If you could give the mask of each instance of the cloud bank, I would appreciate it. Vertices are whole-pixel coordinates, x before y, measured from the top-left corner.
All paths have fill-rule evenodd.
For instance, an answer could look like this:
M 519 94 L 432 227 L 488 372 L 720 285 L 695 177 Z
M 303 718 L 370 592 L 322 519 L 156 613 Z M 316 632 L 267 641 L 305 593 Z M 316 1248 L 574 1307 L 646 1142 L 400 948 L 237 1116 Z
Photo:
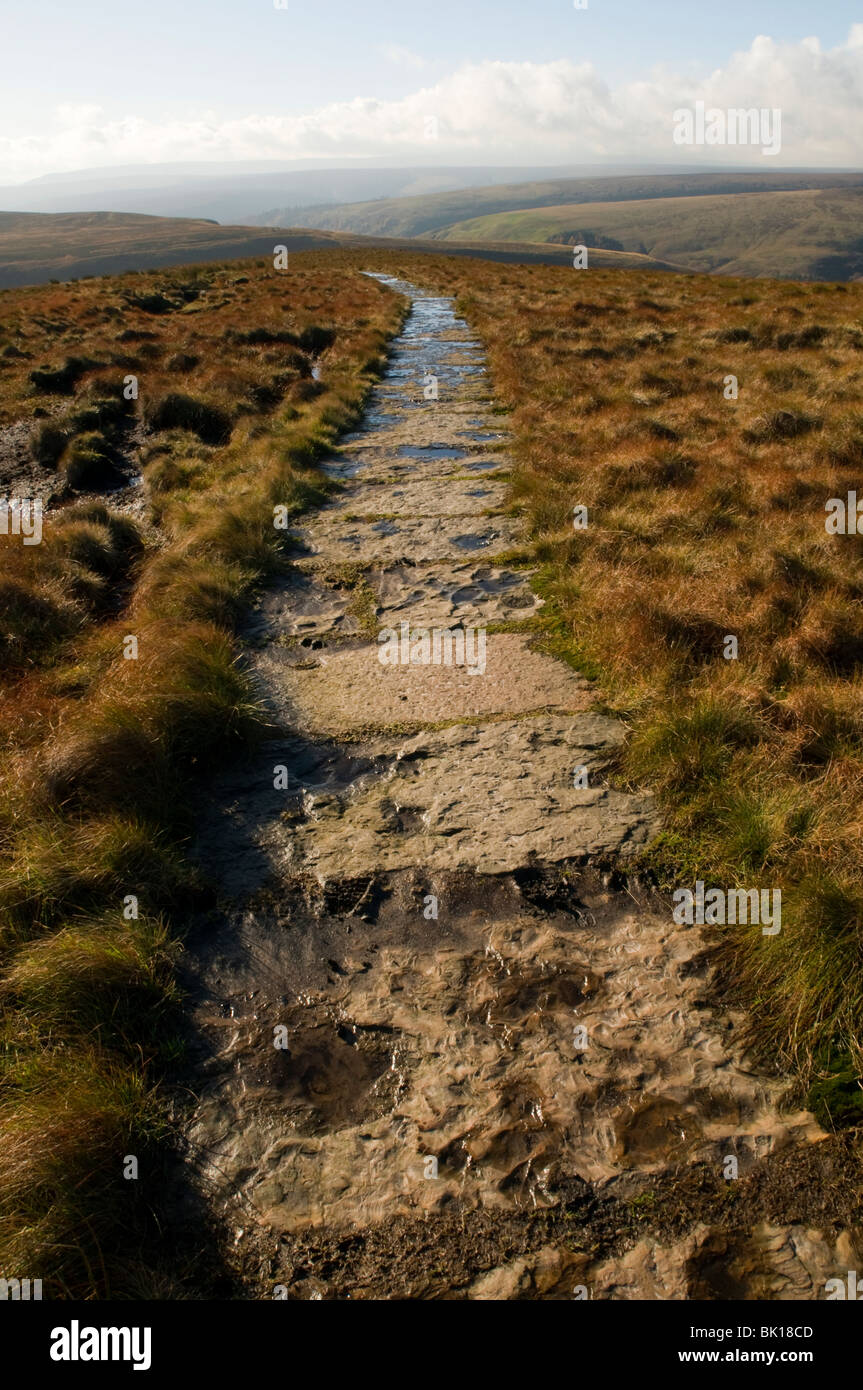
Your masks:
M 404 99 L 387 101 L 366 97 L 323 105 L 301 116 L 250 115 L 226 120 L 206 111 L 195 120 L 161 121 L 130 115 L 115 120 L 97 106 L 59 106 L 51 136 L 0 137 L 0 179 L 10 182 L 81 168 L 187 160 L 326 159 L 358 157 L 404 158 L 405 162 L 543 164 L 615 161 L 693 162 L 693 150 L 673 144 L 673 111 L 701 100 L 713 108 L 768 107 L 782 110 L 782 152 L 770 165 L 863 165 L 863 23 L 853 25 L 844 43 L 826 51 L 814 37 L 791 44 L 760 35 L 747 50 L 733 54 L 725 66 L 699 78 L 657 70 L 643 80 L 611 89 L 591 63 L 563 60 L 547 63 L 490 61 L 464 66 L 431 86 L 421 86 Z M 718 147 L 698 151 L 697 162 L 761 163 L 759 149 Z

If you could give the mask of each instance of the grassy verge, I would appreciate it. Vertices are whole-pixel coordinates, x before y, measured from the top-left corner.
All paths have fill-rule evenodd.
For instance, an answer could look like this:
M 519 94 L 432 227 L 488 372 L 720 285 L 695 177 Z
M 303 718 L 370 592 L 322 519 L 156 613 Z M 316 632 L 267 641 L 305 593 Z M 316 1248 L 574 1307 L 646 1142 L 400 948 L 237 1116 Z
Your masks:
M 403 308 L 354 269 L 334 275 L 305 267 L 280 276 L 258 262 L 5 293 L 6 369 L 0 376 L 0 420 L 8 424 L 32 415 L 33 458 L 57 469 L 56 493 L 69 504 L 50 516 L 42 545 L 26 548 L 12 536 L 0 548 L 0 642 L 6 657 L 0 700 L 6 714 L 0 792 L 0 999 L 3 1009 L 0 1055 L 0 1275 L 44 1279 L 46 1296 L 172 1296 L 178 1291 L 141 1253 L 158 1217 L 159 1154 L 170 1135 L 159 1081 L 179 1049 L 174 968 L 184 917 L 201 890 L 184 854 L 207 766 L 257 737 L 265 723 L 237 660 L 233 632 L 247 597 L 284 564 L 283 532 L 274 526 L 274 508 L 288 518 L 322 497 L 327 484 L 314 462 L 356 418 Z M 95 453 L 115 468 L 122 456 L 141 460 L 151 508 L 136 521 L 80 494 L 100 481 L 99 469 L 75 471 Z M 131 373 L 140 381 L 139 397 L 127 407 L 118 385 Z

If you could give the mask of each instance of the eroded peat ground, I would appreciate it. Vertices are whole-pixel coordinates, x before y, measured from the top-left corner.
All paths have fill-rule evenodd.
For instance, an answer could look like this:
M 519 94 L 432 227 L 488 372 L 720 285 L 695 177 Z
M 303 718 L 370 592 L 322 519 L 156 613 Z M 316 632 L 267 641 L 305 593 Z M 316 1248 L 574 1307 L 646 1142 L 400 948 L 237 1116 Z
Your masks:
M 344 488 L 295 532 L 301 547 L 292 575 L 267 595 L 247 626 L 247 654 L 280 732 L 250 761 L 221 775 L 200 831 L 198 857 L 219 904 L 191 933 L 184 974 L 192 1005 L 187 1164 L 252 1297 L 312 1298 L 818 1298 L 826 1278 L 853 1266 L 860 1176 L 852 1148 L 785 1103 L 783 1080 L 755 1070 L 742 1051 L 737 1017 L 719 1010 L 705 938 L 673 924 L 669 907 L 626 874 L 628 866 L 659 828 L 652 799 L 608 786 L 602 768 L 623 737 L 619 724 L 594 711 L 589 683 L 533 646 L 528 619 L 537 611 L 519 518 L 508 511 L 506 436 L 493 409 L 481 350 L 448 302 L 390 280 L 413 306 L 362 428 L 325 466 Z M 380 632 L 483 629 L 483 665 L 381 664 Z

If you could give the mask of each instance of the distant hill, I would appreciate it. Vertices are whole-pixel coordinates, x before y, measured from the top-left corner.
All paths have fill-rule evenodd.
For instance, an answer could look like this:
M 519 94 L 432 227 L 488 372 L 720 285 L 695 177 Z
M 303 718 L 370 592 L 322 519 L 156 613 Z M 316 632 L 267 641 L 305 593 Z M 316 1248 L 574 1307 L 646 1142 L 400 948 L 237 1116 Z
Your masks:
M 433 240 L 390 239 L 302 228 L 222 226 L 206 220 L 171 219 L 110 212 L 57 214 L 0 213 L 0 288 L 171 266 L 273 255 L 274 245 L 283 244 L 291 251 L 368 246 L 525 263 L 568 264 L 572 253 L 564 246 L 525 246 L 506 238 L 500 245 L 484 240 L 475 245 Z M 591 262 L 595 265 L 628 269 L 673 270 L 659 259 L 607 250 Z
M 698 272 L 781 278 L 847 280 L 863 277 L 863 187 L 657 199 L 622 203 L 585 203 L 483 216 L 454 224 L 438 234 L 445 240 L 544 243 L 563 240 L 616 246 L 623 250 L 640 252 Z
M 710 173 L 564 179 L 465 190 L 404 199 L 387 199 L 326 209 L 311 209 L 296 216 L 295 226 L 313 222 L 318 228 L 376 236 L 420 237 L 450 241 L 538 244 L 582 234 L 588 245 L 615 247 L 692 270 L 716 273 L 808 279 L 851 279 L 863 274 L 863 173 Z
M 40 283 L 53 279 L 66 279 L 199 262 L 272 254 L 274 245 L 283 244 L 294 250 L 355 243 L 356 239 L 326 231 L 317 233 L 301 229 L 293 236 L 284 229 L 220 225 L 201 219 L 170 219 L 125 213 L 101 212 L 50 214 L 0 212 L 0 288 Z
M 447 190 L 615 173 L 610 166 L 519 167 L 422 165 L 393 167 L 358 158 L 346 164 L 338 161 L 288 161 L 182 162 L 83 170 L 45 176 L 15 186 L 0 187 L 0 209 L 36 212 L 87 212 L 95 208 L 165 217 L 207 218 L 234 225 L 298 225 L 294 212 L 313 206 L 329 207 L 364 200 L 435 194 Z M 618 173 L 662 172 L 657 166 L 619 168 Z M 316 221 L 303 217 L 299 225 L 314 226 Z M 261 210 L 279 209 L 277 218 Z
M 508 211 L 589 202 L 609 202 L 809 189 L 863 187 L 863 173 L 702 173 L 670 174 L 645 173 L 596 177 L 565 177 L 461 189 L 422 196 L 378 199 L 335 207 L 320 205 L 306 208 L 302 215 L 293 219 L 293 225 L 353 231 L 367 235 L 408 236 L 432 235 L 460 221 Z M 265 217 L 269 225 L 278 225 L 282 220 L 279 208 L 271 208 Z
M 222 223 L 213 218 L 165 217 L 132 211 L 0 212 L 0 287 L 210 261 L 271 255 L 275 243 L 293 250 L 370 245 L 494 259 L 566 265 L 571 259 L 570 245 L 583 241 L 591 248 L 590 265 L 813 280 L 850 280 L 863 276 L 863 172 L 657 172 L 649 170 L 570 176 L 569 171 L 523 182 L 498 182 L 509 171 L 480 168 L 273 170 L 267 165 L 253 172 L 165 166 L 111 171 L 115 196 L 136 199 L 143 179 L 148 197 L 160 198 L 170 171 L 172 196 L 200 203 L 208 189 L 227 201 L 290 181 L 299 198 L 361 187 L 439 188 L 423 195 L 274 211 L 251 221 Z M 105 182 L 107 172 L 96 170 L 26 184 L 34 198 L 78 199 Z M 496 179 L 483 187 L 461 186 L 477 176 Z M 460 184 L 441 192 L 439 185 L 450 178 Z

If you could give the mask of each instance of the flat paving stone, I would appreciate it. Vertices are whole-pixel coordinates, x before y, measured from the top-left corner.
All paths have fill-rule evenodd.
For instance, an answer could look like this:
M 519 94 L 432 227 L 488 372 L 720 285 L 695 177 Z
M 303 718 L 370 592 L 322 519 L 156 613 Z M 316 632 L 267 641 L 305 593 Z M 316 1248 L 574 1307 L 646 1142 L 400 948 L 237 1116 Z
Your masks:
M 289 726 L 315 734 L 344 736 L 373 724 L 383 726 L 404 722 L 419 723 L 548 709 L 575 711 L 584 710 L 592 700 L 589 684 L 560 662 L 530 648 L 527 635 L 470 629 L 462 638 L 462 664 L 443 665 L 446 654 L 456 660 L 455 641 L 441 642 L 441 664 L 382 664 L 381 658 L 390 655 L 387 643 L 369 643 L 346 649 L 325 650 L 315 654 L 313 666 L 296 667 L 294 654 L 273 645 L 258 655 L 255 665 L 272 704 Z M 410 646 L 406 641 L 403 655 L 410 657 Z M 401 633 L 395 641 L 401 655 Z
M 506 517 L 449 517 L 429 516 L 377 521 L 331 521 L 317 518 L 291 531 L 304 552 L 297 558 L 301 564 L 358 562 L 370 565 L 384 561 L 398 563 L 406 560 L 431 561 L 447 557 L 460 558 L 482 552 L 495 554 L 516 548 L 523 535 L 523 527 L 517 519 Z
M 338 519 L 346 513 L 352 516 L 378 516 L 385 515 L 409 518 L 437 516 L 477 516 L 502 509 L 507 501 L 508 489 L 507 484 L 493 481 L 451 479 L 443 487 L 439 478 L 409 476 L 398 481 L 386 480 L 375 483 L 358 482 L 321 508 L 320 520 Z
M 453 564 L 446 561 L 424 565 L 406 564 L 367 571 L 363 579 L 375 601 L 375 617 L 380 627 L 407 620 L 414 626 L 497 623 L 528 618 L 542 607 L 544 601 L 530 588 L 531 571 L 471 563 Z M 360 632 L 356 590 L 326 580 L 314 572 L 297 571 L 265 593 L 243 629 L 248 638 L 276 640 L 286 636 L 353 634 Z
M 433 729 L 401 737 L 387 733 L 352 742 L 298 737 L 260 749 L 252 763 L 225 776 L 220 799 L 203 820 L 197 849 L 210 877 L 230 893 L 249 894 L 265 884 L 309 874 L 323 883 L 413 866 L 502 874 L 545 862 L 624 860 L 638 853 L 659 829 L 659 816 L 651 796 L 620 791 L 606 785 L 601 771 L 624 737 L 619 722 L 587 711 L 568 715 L 550 714 Z M 288 789 L 276 789 L 271 769 L 279 764 L 288 768 Z M 575 770 L 586 766 L 589 787 L 576 787 Z

